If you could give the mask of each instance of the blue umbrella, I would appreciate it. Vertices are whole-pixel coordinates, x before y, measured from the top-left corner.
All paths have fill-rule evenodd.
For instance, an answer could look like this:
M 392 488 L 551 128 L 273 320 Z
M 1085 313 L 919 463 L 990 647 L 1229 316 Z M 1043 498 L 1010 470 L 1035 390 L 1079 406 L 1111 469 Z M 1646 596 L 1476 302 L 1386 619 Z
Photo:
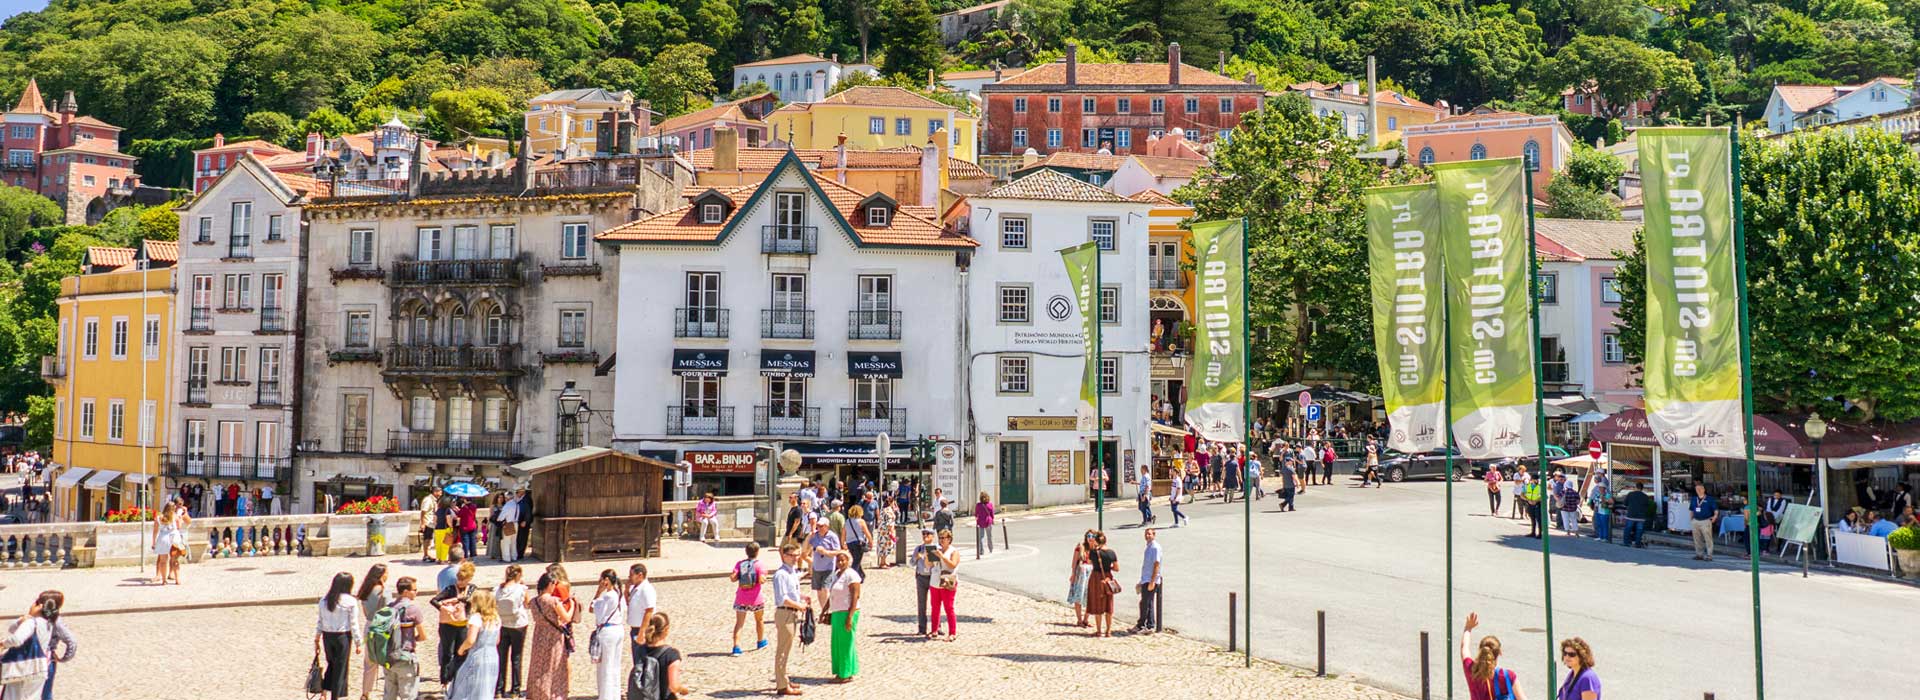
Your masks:
M 488 491 L 480 485 L 470 482 L 456 482 L 448 485 L 443 489 L 444 493 L 450 496 L 466 498 L 479 498 L 487 495 Z

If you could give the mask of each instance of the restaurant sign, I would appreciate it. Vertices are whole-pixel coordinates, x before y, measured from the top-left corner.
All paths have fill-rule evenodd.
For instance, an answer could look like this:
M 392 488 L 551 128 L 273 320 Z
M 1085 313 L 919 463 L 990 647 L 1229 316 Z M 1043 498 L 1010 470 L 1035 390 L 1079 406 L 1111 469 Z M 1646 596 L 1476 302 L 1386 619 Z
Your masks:
M 750 452 L 689 451 L 684 453 L 683 458 L 692 464 L 695 472 L 705 473 L 752 474 L 755 470 L 755 454 Z
M 1023 431 L 1072 431 L 1078 429 L 1077 416 L 1009 416 L 1007 420 L 1008 430 Z M 1113 419 L 1110 415 L 1102 418 L 1103 430 L 1113 430 Z
M 1602 442 L 1649 446 L 1660 446 L 1666 451 L 1692 455 L 1675 436 L 1657 435 L 1648 422 L 1646 412 L 1641 409 L 1626 409 L 1594 425 L 1593 438 Z M 1768 417 L 1756 415 L 1754 419 L 1754 454 L 1783 459 L 1802 459 L 1811 457 L 1810 451 L 1804 450 L 1797 437 Z

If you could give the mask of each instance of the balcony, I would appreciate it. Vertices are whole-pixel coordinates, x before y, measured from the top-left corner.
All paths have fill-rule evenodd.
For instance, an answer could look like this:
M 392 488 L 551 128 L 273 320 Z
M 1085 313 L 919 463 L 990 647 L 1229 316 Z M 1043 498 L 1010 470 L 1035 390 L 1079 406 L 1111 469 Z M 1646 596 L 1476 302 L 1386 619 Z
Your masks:
M 1570 382 L 1570 363 L 1563 361 L 1542 361 L 1541 366 L 1541 379 L 1543 383 L 1552 384 L 1564 384 Z
M 510 259 L 468 259 L 464 260 L 433 260 L 427 261 L 409 260 L 397 261 L 394 265 L 388 280 L 390 285 L 400 286 L 455 285 L 517 285 L 521 283 L 521 267 L 518 260 Z
M 733 434 L 734 408 L 729 406 L 720 406 L 697 404 L 676 404 L 667 406 L 667 424 L 664 432 L 669 435 L 689 435 L 724 436 Z
M 369 440 L 368 431 L 364 428 L 350 429 L 342 429 L 341 452 L 364 453 L 369 450 Z
M 229 241 L 229 248 L 223 259 L 251 259 L 253 256 L 250 236 L 244 235 L 231 235 Z
M 762 253 L 767 254 L 787 254 L 812 255 L 817 252 L 817 227 L 793 225 L 766 225 L 761 227 L 763 234 L 763 242 Z
M 520 371 L 517 361 L 517 345 L 489 346 L 456 346 L 390 345 L 384 353 L 383 367 L 385 373 L 432 374 L 512 374 Z
M 392 430 L 389 434 L 389 441 L 386 453 L 390 457 L 417 457 L 498 460 L 512 459 L 518 456 L 518 450 L 510 434 L 462 433 Z
M 184 403 L 188 405 L 205 406 L 210 406 L 209 387 L 207 380 L 203 377 L 196 379 L 191 378 L 187 381 L 185 398 Z
M 675 309 L 675 338 L 729 338 L 730 309 L 709 307 L 692 307 Z
M 190 308 L 188 328 L 186 332 L 193 333 L 211 332 L 213 310 L 208 307 L 196 306 Z
M 820 409 L 816 407 L 766 406 L 756 406 L 754 418 L 754 434 L 764 436 L 801 436 L 814 437 L 820 435 Z
M 386 271 L 378 267 L 366 266 L 349 266 L 340 268 L 331 268 L 330 273 L 330 283 L 337 284 L 343 280 L 379 280 L 387 278 Z
M 872 310 L 857 310 L 849 312 L 848 331 L 848 340 L 898 340 L 901 336 L 902 315 L 900 311 Z
M 906 435 L 907 412 L 904 408 L 892 407 L 869 407 L 865 408 L 841 408 L 841 437 L 872 437 L 884 433 L 896 439 Z
M 1162 290 L 1179 290 L 1185 288 L 1184 271 L 1176 267 L 1149 267 L 1149 283 L 1151 289 Z
M 814 314 L 813 310 L 795 309 L 763 309 L 761 313 L 761 337 L 767 339 L 810 339 L 814 337 Z
M 277 380 L 271 381 L 262 380 L 258 386 L 255 406 L 279 406 L 284 405 L 284 399 L 282 391 L 282 382 Z
M 286 326 L 287 322 L 285 309 L 278 307 L 263 307 L 260 312 L 260 322 L 258 333 L 268 334 L 283 333 L 288 330 Z
M 43 355 L 41 359 L 40 375 L 46 379 L 59 379 L 67 376 L 67 365 L 60 356 L 52 355 Z
M 163 456 L 163 472 L 170 477 L 205 477 L 227 479 L 246 479 L 285 482 L 291 479 L 291 459 L 286 457 L 230 455 L 216 455 L 201 453 L 171 453 Z

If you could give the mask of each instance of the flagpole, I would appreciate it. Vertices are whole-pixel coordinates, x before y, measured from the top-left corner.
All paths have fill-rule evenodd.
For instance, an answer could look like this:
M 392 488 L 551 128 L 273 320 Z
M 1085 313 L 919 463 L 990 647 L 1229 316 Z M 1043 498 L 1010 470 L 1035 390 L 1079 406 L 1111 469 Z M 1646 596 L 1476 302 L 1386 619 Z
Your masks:
M 1759 537 L 1752 535 L 1758 526 L 1750 515 L 1758 501 L 1757 476 L 1754 441 L 1754 412 L 1752 395 L 1751 338 L 1745 256 L 1739 133 L 1737 127 L 1729 127 L 1730 137 L 1734 250 L 1738 293 L 1742 403 L 1745 434 L 1747 501 L 1741 517 L 1748 518 L 1749 535 L 1748 542 L 1753 622 L 1756 699 L 1765 700 L 1761 601 L 1759 574 Z
M 1101 263 L 1103 253 L 1096 239 L 1093 252 L 1093 320 L 1090 324 L 1093 336 L 1095 377 L 1095 411 L 1094 422 L 1096 429 L 1095 453 L 1096 469 L 1101 478 L 1097 479 L 1096 498 L 1097 529 L 1104 532 L 1104 492 L 1111 485 L 1105 469 L 1104 446 L 1104 358 L 1102 333 L 1103 293 Z M 1123 476 L 1115 473 L 1116 479 Z
M 1247 227 L 1246 219 L 1242 217 L 1240 234 L 1242 294 L 1241 300 L 1242 364 L 1243 443 L 1243 462 L 1240 469 L 1244 472 L 1245 460 L 1251 458 L 1252 405 L 1249 389 L 1252 382 L 1250 368 L 1251 336 L 1249 322 L 1249 280 L 1250 276 Z M 1244 509 L 1243 528 L 1243 595 L 1246 599 L 1243 611 L 1244 627 L 1246 631 L 1245 666 L 1251 667 L 1252 624 L 1251 567 L 1251 510 L 1252 480 L 1243 475 L 1243 504 Z
M 1454 622 L 1453 531 L 1453 511 L 1454 455 L 1452 435 L 1451 387 L 1452 345 L 1450 304 L 1443 303 L 1447 298 L 1445 284 L 1446 276 L 1441 274 L 1442 286 L 1441 290 L 1444 361 L 1442 382 L 1443 386 L 1444 446 L 1446 453 L 1446 468 L 1445 547 L 1445 578 L 1446 646 L 1442 653 L 1454 654 L 1454 638 L 1452 632 Z M 1454 691 L 1454 675 L 1447 671 L 1447 699 L 1452 700 Z
M 1533 505 L 1539 526 L 1542 560 L 1546 639 L 1549 653 L 1548 658 L 1547 688 L 1557 688 L 1557 643 L 1554 638 L 1553 627 L 1550 543 L 1552 529 L 1546 506 L 1550 497 L 1546 491 L 1546 425 L 1543 396 L 1543 370 L 1539 315 L 1539 267 L 1535 235 L 1532 175 L 1537 165 L 1523 158 L 1523 180 L 1524 184 L 1529 275 L 1528 293 L 1532 339 L 1534 399 L 1536 414 L 1536 463 L 1543 496 L 1541 502 Z

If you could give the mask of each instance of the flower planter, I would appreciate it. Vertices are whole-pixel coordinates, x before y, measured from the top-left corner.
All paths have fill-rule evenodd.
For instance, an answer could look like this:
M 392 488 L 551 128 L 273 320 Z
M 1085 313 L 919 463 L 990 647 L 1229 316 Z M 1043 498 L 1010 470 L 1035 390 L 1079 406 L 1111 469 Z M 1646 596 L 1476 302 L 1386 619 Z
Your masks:
M 189 543 L 188 561 L 195 563 L 199 563 L 205 559 L 209 548 L 209 543 L 206 541 L 193 541 Z
M 1910 579 L 1920 579 L 1920 550 L 1894 550 L 1901 576 Z
M 383 556 L 385 552 L 384 520 L 377 516 L 368 517 L 366 556 Z
M 305 540 L 306 548 L 306 555 L 311 556 L 328 556 L 330 549 L 331 537 L 324 537 L 310 536 Z
M 94 546 L 77 545 L 72 548 L 71 553 L 74 568 L 94 568 L 96 557 L 96 550 Z

